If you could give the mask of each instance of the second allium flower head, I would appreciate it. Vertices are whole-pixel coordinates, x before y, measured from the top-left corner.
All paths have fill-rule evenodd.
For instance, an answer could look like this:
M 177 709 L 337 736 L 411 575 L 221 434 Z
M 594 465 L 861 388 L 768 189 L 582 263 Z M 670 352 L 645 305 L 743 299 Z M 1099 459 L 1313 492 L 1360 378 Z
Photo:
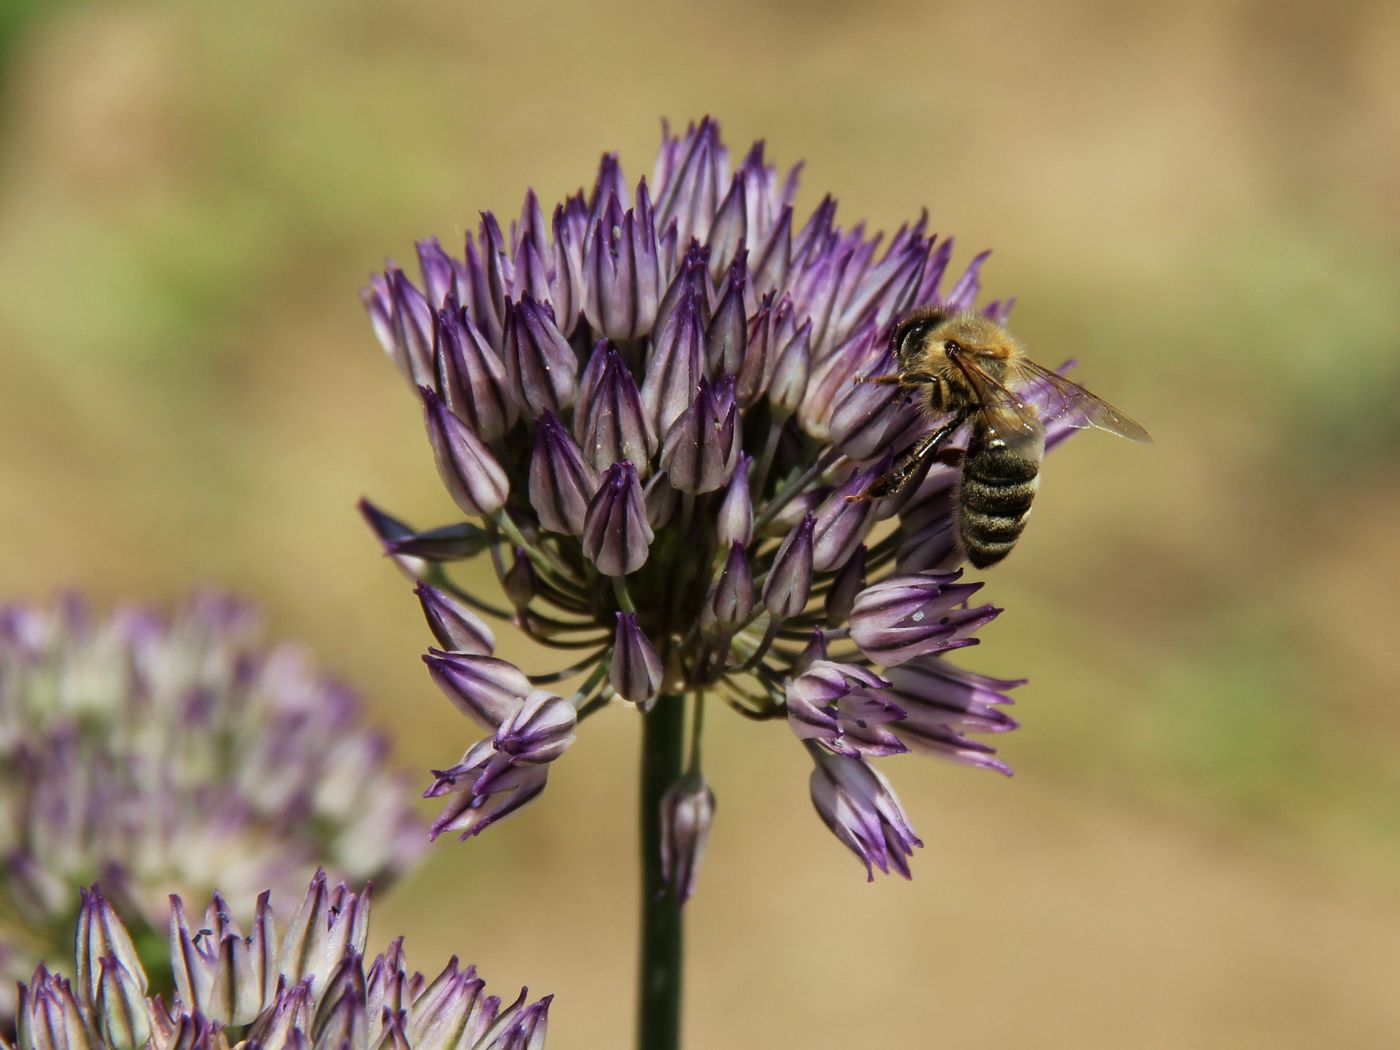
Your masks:
M 979 585 L 960 582 L 951 508 L 954 469 L 935 464 L 896 498 L 852 501 L 928 423 L 890 387 L 854 384 L 855 377 L 893 371 L 888 328 L 909 307 L 935 301 L 964 311 L 976 307 L 982 254 L 958 276 L 949 272 L 953 242 L 928 235 L 925 216 L 884 241 L 858 225 L 843 231 L 828 196 L 804 222 L 795 219 L 796 168 L 781 177 L 756 144 L 733 171 L 716 125 L 709 120 L 664 140 L 651 178 L 629 186 L 615 157 L 605 155 L 594 186 L 545 213 L 532 192 L 507 233 L 489 212 L 456 259 L 431 240 L 418 243 L 422 288 L 391 264 L 363 294 L 381 344 L 421 395 L 429 439 L 445 486 L 470 521 L 420 532 L 367 503 L 363 510 L 388 552 L 413 578 L 438 647 L 425 660 L 447 696 L 492 734 L 438 775 L 428 794 L 447 799 L 433 831 L 475 835 L 543 790 L 549 764 L 573 741 L 577 723 L 616 697 L 639 705 L 723 702 L 751 719 L 784 718 L 813 755 L 812 798 L 823 820 L 872 870 L 908 872 L 906 857 L 919 842 L 890 786 L 869 760 L 913 749 L 1005 771 L 988 746 L 968 735 L 1014 728 L 1002 709 L 1013 683 L 966 673 L 944 659 L 1000 611 L 972 603 Z M 691 769 L 671 794 L 669 868 L 678 895 L 688 895 L 714 806 L 693 741 Z M 482 611 L 510 620 L 535 641 L 573 653 L 563 666 L 529 673 L 497 657 Z M 489 554 L 510 607 L 493 605 L 452 582 L 451 562 Z M 547 689 L 569 679 L 580 683 L 567 697 Z M 984 311 L 1001 320 L 1009 304 L 993 301 Z

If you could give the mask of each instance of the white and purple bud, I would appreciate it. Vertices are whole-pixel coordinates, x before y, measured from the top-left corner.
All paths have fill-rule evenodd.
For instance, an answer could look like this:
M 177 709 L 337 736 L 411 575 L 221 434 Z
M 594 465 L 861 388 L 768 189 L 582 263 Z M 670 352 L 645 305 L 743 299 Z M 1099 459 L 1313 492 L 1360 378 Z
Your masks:
M 748 336 L 745 303 L 746 272 L 743 257 L 735 260 L 726 280 L 723 293 L 706 330 L 706 357 L 709 374 L 717 376 L 738 376 L 743 365 L 747 350 Z M 712 253 L 711 260 L 713 266 L 714 258 Z
M 866 571 L 867 548 L 862 544 L 857 546 L 835 577 L 826 598 L 826 622 L 829 627 L 836 628 L 848 622 L 857 595 L 866 587 Z
M 583 272 L 587 289 L 583 303 L 583 312 L 592 328 L 611 340 L 626 340 L 650 330 L 655 320 L 660 292 L 661 271 L 655 223 L 645 180 L 637 188 L 634 207 L 623 213 L 620 194 L 609 190 L 600 214 L 590 229 L 583 257 Z
M 781 343 L 776 343 L 785 326 L 778 328 L 774 336 L 776 349 L 772 350 L 774 361 L 767 389 L 768 399 L 781 419 L 793 414 L 802 403 L 807 390 L 812 367 L 811 348 L 811 322 L 809 318 Z
M 652 431 L 635 381 L 620 355 L 610 344 L 602 343 L 595 350 L 589 363 L 575 416 L 575 431 L 580 437 L 584 454 L 597 470 L 605 470 L 616 462 L 627 460 L 638 465 L 640 475 L 644 477 L 650 470 L 651 459 L 657 449 L 657 439 Z
M 444 592 L 421 581 L 415 589 L 431 632 L 444 651 L 455 653 L 490 656 L 494 650 L 495 638 L 488 625 L 467 606 Z
M 661 801 L 661 823 L 662 877 L 677 903 L 683 904 L 692 896 L 716 811 L 716 797 L 699 773 L 690 773 L 675 782 L 664 794 Z
M 843 567 L 862 543 L 874 524 L 874 501 L 860 498 L 880 474 L 880 468 L 854 472 L 846 482 L 834 490 L 816 510 L 813 540 L 813 569 L 819 572 L 835 571 Z
M 635 466 L 629 461 L 612 464 L 604 474 L 596 494 L 588 505 L 582 539 L 584 553 L 602 574 L 610 576 L 622 576 L 638 570 L 647 560 L 653 532 L 647 520 L 646 507 Z
M 694 292 L 684 295 L 662 329 L 654 338 L 653 348 L 640 393 L 643 407 L 655 433 L 664 436 L 692 402 L 701 379 L 705 377 L 704 334 L 699 298 Z
M 539 303 L 525 293 L 517 302 L 507 302 L 503 338 L 505 372 L 511 393 L 519 404 L 524 406 L 532 418 L 548 412 L 558 414 L 574 403 L 578 364 L 575 353 L 557 326 L 547 304 Z
M 742 439 L 737 406 L 733 398 L 734 382 L 731 376 L 713 387 L 707 379 L 701 378 L 693 401 L 667 432 L 661 454 L 661 466 L 677 490 L 697 494 L 711 491 L 722 486 L 733 472 L 738 461 Z
M 361 499 L 357 505 L 358 510 L 378 539 L 384 551 L 407 578 L 416 580 L 429 570 L 423 556 L 402 553 L 397 550 L 396 544 L 415 535 L 414 530 L 404 522 L 387 513 L 367 499 Z
M 430 651 L 422 657 L 433 680 L 456 707 L 484 728 L 494 731 L 517 712 L 533 688 L 527 676 L 510 662 L 492 656 Z
M 613 655 L 609 671 L 609 681 L 616 693 L 626 701 L 647 706 L 659 695 L 663 671 L 660 655 L 638 624 L 636 614 L 618 612 L 617 617 Z
M 971 634 L 1001 612 L 989 605 L 971 609 L 961 608 L 981 587 L 981 583 L 963 584 L 957 582 L 959 573 L 924 573 L 890 577 L 869 586 L 857 596 L 851 616 L 851 637 L 870 659 L 887 666 L 899 664 L 915 657 L 929 655 L 967 644 Z
M 762 592 L 764 605 L 774 617 L 781 620 L 797 615 L 804 610 L 810 594 L 812 581 L 812 549 L 815 515 L 807 514 L 785 539 L 776 553 Z
M 443 309 L 436 316 L 434 358 L 436 385 L 451 411 L 466 423 L 483 442 L 494 443 L 514 424 L 519 414 L 518 405 L 508 392 L 505 367 L 477 328 L 460 308 Z
M 425 422 L 441 478 L 457 505 L 468 515 L 490 516 L 502 508 L 509 494 L 509 479 L 492 454 L 464 422 L 451 412 L 444 401 L 430 387 L 420 387 L 425 413 Z
M 922 846 L 887 779 L 864 758 L 836 755 L 819 748 L 812 751 L 815 764 L 810 780 L 811 797 L 818 814 L 837 838 L 865 864 L 869 881 L 874 881 L 874 869 L 887 874 L 893 869 L 907 879 L 911 876 L 907 858 L 912 855 L 913 848 Z
M 755 587 L 745 547 L 742 543 L 735 541 L 731 545 L 727 558 L 710 596 L 708 610 L 717 623 L 726 626 L 734 626 L 746 623 L 752 614 L 755 602 Z
M 749 477 L 752 457 L 742 452 L 727 485 L 717 514 L 716 525 L 716 538 L 720 545 L 739 543 L 746 546 L 753 538 L 753 507 L 749 489 Z
M 536 436 L 529 469 L 529 495 L 531 504 L 538 515 L 541 527 L 549 531 L 577 536 L 582 533 L 589 501 L 598 488 L 598 473 L 585 458 L 567 430 L 552 412 L 546 412 L 536 420 Z

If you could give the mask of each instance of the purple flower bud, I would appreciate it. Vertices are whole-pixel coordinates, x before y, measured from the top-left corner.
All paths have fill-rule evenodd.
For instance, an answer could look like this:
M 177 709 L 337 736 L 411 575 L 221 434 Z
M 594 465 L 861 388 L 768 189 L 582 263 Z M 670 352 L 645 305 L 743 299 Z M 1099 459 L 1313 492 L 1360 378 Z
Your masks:
M 726 626 L 742 624 L 748 621 L 753 611 L 755 598 L 755 588 L 745 548 L 742 543 L 735 541 L 732 545 L 719 579 L 716 583 L 710 598 L 709 609 L 717 622 Z
M 470 523 L 461 522 L 418 532 L 407 529 L 396 538 L 384 544 L 386 551 L 395 556 L 403 556 L 421 565 L 425 562 L 440 563 L 464 560 L 485 551 L 492 543 L 490 534 L 481 528 Z
M 560 756 L 574 740 L 577 717 L 574 707 L 562 698 L 542 690 L 531 690 L 514 712 L 501 723 L 494 737 L 494 746 L 499 752 L 509 755 L 518 762 L 535 764 L 548 763 Z
M 851 636 L 864 653 L 873 660 L 886 666 L 899 664 L 917 656 L 928 655 L 963 645 L 971 633 L 994 617 L 1000 611 L 987 606 L 973 610 L 959 609 L 982 585 L 955 583 L 961 573 L 945 574 L 924 573 L 890 577 L 868 587 L 857 596 L 851 618 Z
M 730 478 L 717 516 L 716 527 L 717 540 L 722 545 L 736 543 L 746 546 L 751 540 L 753 533 L 753 509 L 749 491 L 749 472 L 753 457 L 741 453 L 733 473 Z
M 716 802 L 714 795 L 701 775 L 690 773 L 678 780 L 665 792 L 661 801 L 661 815 L 662 875 L 673 897 L 682 904 L 692 896 L 715 814 Z
M 818 440 L 827 441 L 831 440 L 832 412 L 836 399 L 846 394 L 856 376 L 862 374 L 865 363 L 872 358 L 876 344 L 876 332 L 873 323 L 867 323 L 823 359 L 813 352 L 813 366 L 802 401 L 798 408 L 797 417 L 804 431 Z M 814 328 L 813 346 L 817 346 Z
M 745 336 L 746 347 L 738 373 L 736 397 L 741 407 L 747 409 L 754 405 L 767 389 L 775 358 L 771 352 L 771 336 L 776 323 L 773 292 L 764 295 L 756 311 L 748 321 Z
M 682 242 L 706 240 L 719 203 L 719 195 L 728 180 L 727 154 L 719 141 L 717 125 L 707 117 L 699 125 L 688 130 L 686 137 L 677 144 L 669 157 L 659 161 L 656 178 L 658 191 L 657 222 L 663 229 L 674 220 Z
M 619 197 L 610 193 L 600 216 L 590 230 L 585 248 L 583 264 L 587 294 L 583 304 L 584 314 L 595 330 L 614 340 L 630 339 L 649 330 L 655 319 L 660 291 L 660 265 L 654 218 L 644 180 L 638 185 L 634 208 L 623 213 Z
M 597 492 L 588 505 L 582 538 L 584 552 L 602 574 L 610 576 L 620 576 L 636 571 L 646 562 L 653 533 L 648 521 L 636 468 L 631 462 L 623 461 L 608 468 L 601 481 Z
M 415 590 L 432 633 L 444 650 L 469 655 L 491 655 L 494 649 L 494 637 L 489 627 L 470 609 L 444 592 L 421 581 Z
M 769 400 L 782 418 L 791 415 L 803 401 L 808 385 L 812 366 L 810 349 L 811 333 L 811 323 L 808 319 L 798 328 L 773 352 L 774 360 L 772 372 L 767 388 Z
M 420 385 L 432 382 L 433 312 L 425 298 L 401 270 L 393 269 L 388 273 L 392 298 L 392 322 L 393 338 L 401 368 L 413 383 Z
M 746 254 L 744 249 L 747 233 L 747 198 L 745 173 L 741 171 L 735 176 L 710 228 L 708 239 L 710 254 L 710 276 L 717 282 L 732 262 Z
M 580 434 L 584 454 L 598 470 L 604 470 L 617 461 L 631 460 L 644 476 L 657 447 L 657 440 L 650 427 L 636 383 L 619 353 L 608 344 L 602 343 L 592 354 L 575 415 L 575 432 Z M 590 385 L 589 380 L 596 370 L 596 379 Z
M 522 609 L 530 604 L 537 592 L 535 572 L 524 550 L 518 547 L 513 550 L 513 561 L 511 567 L 500 581 L 507 598 L 515 608 Z
M 657 435 L 665 435 L 694 398 L 698 384 L 705 374 L 704 357 L 704 340 L 699 303 L 694 295 L 685 295 L 656 338 L 641 390 L 642 405 Z
M 818 660 L 804 672 L 786 684 L 786 707 L 789 726 L 799 739 L 815 741 L 835 754 L 884 756 L 906 752 L 908 748 L 885 726 L 904 718 L 904 710 L 877 695 L 890 684 L 865 668 L 855 665 Z
M 144 974 L 139 979 L 113 955 L 103 957 L 94 1000 L 95 1016 L 103 1042 L 108 1047 L 143 1047 L 151 1035 L 151 1023 L 145 995 Z
M 820 573 L 841 568 L 864 540 L 874 523 L 874 501 L 850 498 L 864 493 L 882 471 L 878 467 L 854 473 L 845 483 L 832 492 L 816 510 L 813 551 L 813 568 Z
M 755 263 L 751 270 L 755 287 L 762 289 L 785 290 L 788 286 L 793 254 L 792 243 L 792 226 L 793 210 L 790 203 L 785 203 L 775 223 L 754 253 Z
M 747 349 L 748 328 L 746 319 L 745 298 L 746 271 L 742 257 L 735 261 L 726 281 L 724 293 L 706 331 L 706 357 L 710 375 L 737 376 L 743 366 Z
M 543 790 L 547 781 L 549 764 L 518 763 L 495 749 L 489 739 L 475 744 L 457 765 L 449 769 L 436 771 L 434 784 L 424 793 L 425 797 L 451 796 L 442 812 L 430 827 L 429 836 L 434 839 L 445 832 L 457 833 L 463 841 L 484 831 L 492 825 L 535 799 Z
M 491 516 L 503 506 L 509 493 L 509 481 L 504 471 L 490 452 L 463 421 L 450 412 L 446 404 L 430 387 L 419 387 L 425 410 L 425 421 L 441 478 L 457 505 L 469 515 Z
M 827 595 L 826 602 L 826 620 L 829 627 L 839 627 L 849 619 L 856 597 L 866 587 L 865 566 L 867 554 L 864 544 L 858 546 L 838 573 Z
M 669 479 L 665 473 L 658 473 L 651 478 L 645 488 L 644 494 L 648 522 L 653 529 L 660 529 L 672 518 L 679 503 L 679 494 L 671 484 Z
M 783 619 L 798 615 L 805 607 L 810 593 L 812 578 L 812 545 L 815 517 L 808 513 L 802 521 L 785 539 L 774 556 L 773 564 L 763 589 L 763 602 L 774 618 Z
M 402 521 L 388 514 L 367 499 L 361 499 L 357 505 L 362 516 L 378 538 L 385 553 L 391 557 L 401 572 L 410 579 L 418 579 L 429 568 L 422 557 L 399 553 L 394 545 L 399 541 L 414 535 L 413 529 Z
M 737 406 L 733 398 L 734 383 L 731 377 L 713 388 L 707 379 L 701 379 L 695 398 L 666 434 L 663 444 L 660 463 L 675 488 L 683 492 L 704 493 L 718 488 L 728 480 L 738 461 L 742 438 Z
M 80 996 L 85 1000 L 93 1000 L 97 991 L 96 982 L 104 966 L 104 960 L 111 959 L 114 965 L 122 968 L 136 986 L 138 999 L 145 994 L 147 986 L 146 976 L 135 947 L 126 929 L 98 887 L 94 885 L 90 890 L 81 890 L 76 942 L 77 980 Z
M 810 780 L 811 797 L 819 815 L 838 839 L 856 854 L 866 866 L 869 881 L 873 881 L 875 868 L 888 875 L 891 867 L 906 878 L 910 877 L 907 858 L 916 846 L 922 847 L 887 780 L 863 758 L 834 755 L 819 749 L 812 752 L 816 765 Z
M 675 274 L 662 298 L 653 327 L 654 336 L 665 332 L 669 327 L 676 311 L 685 299 L 690 298 L 699 308 L 702 324 L 711 315 L 712 286 L 707 273 L 708 249 L 697 243 L 692 242 L 675 268 Z
M 660 657 L 651 642 L 638 626 L 636 614 L 618 612 L 617 617 L 614 652 L 608 678 L 613 688 L 625 701 L 647 705 L 659 694 L 662 678 L 662 667 Z
M 423 658 L 434 681 L 454 705 L 484 728 L 494 731 L 517 711 L 533 688 L 524 673 L 507 661 L 489 656 L 449 653 L 431 650 Z
M 451 260 L 443 250 L 437 237 L 419 239 L 415 244 L 427 302 L 434 311 L 440 309 L 449 295 L 455 296 L 456 276 Z
M 508 394 L 504 367 L 476 327 L 459 309 L 442 310 L 436 317 L 434 358 L 437 387 L 454 414 L 467 423 L 483 442 L 495 442 L 515 423 L 519 408 Z
M 533 417 L 548 411 L 558 414 L 573 403 L 577 373 L 577 356 L 559 330 L 547 307 L 525 294 L 515 303 L 507 303 L 503 336 L 506 376 L 510 389 L 518 403 L 527 407 Z
M 906 404 L 893 392 L 894 388 L 870 383 L 852 383 L 847 389 L 837 395 L 831 416 L 830 427 L 831 442 L 853 459 L 862 460 L 873 458 L 890 446 L 890 438 L 918 414 L 911 404 Z M 884 375 L 896 370 L 894 355 L 887 349 L 859 366 L 861 375 Z
M 529 495 L 531 504 L 538 514 L 541 527 L 549 531 L 577 536 L 582 532 L 588 504 L 598 487 L 597 471 L 587 462 L 562 423 L 551 412 L 545 412 L 536 422 L 536 438 L 530 464 L 529 479 Z

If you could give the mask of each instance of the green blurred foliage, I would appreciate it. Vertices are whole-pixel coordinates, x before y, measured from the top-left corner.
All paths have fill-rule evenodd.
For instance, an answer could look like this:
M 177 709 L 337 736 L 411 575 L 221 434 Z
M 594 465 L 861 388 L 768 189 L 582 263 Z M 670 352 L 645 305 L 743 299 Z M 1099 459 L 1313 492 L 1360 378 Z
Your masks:
M 367 691 L 416 768 L 450 763 L 474 736 L 432 689 L 416 658 L 427 640 L 406 586 L 377 555 L 351 507 L 365 493 L 423 526 L 449 520 L 411 397 L 379 355 L 354 293 L 387 252 L 405 260 L 419 235 L 456 243 L 482 207 L 513 213 L 527 183 L 549 201 L 586 183 L 601 150 L 619 149 L 629 174 L 648 172 L 659 119 L 718 115 L 732 149 L 762 135 L 780 164 L 806 158 L 804 203 L 830 188 L 847 220 L 892 227 L 925 205 L 965 258 L 992 244 L 988 292 L 1019 296 L 1013 323 L 1044 361 L 1079 358 L 1081 378 L 1153 430 L 1152 449 L 1087 435 L 1053 457 L 1027 538 L 987 587 L 1008 610 L 968 661 L 992 673 L 1031 675 L 1017 711 L 1026 728 L 1003 741 L 1015 781 L 905 759 L 887 766 L 927 843 L 912 884 L 861 888 L 859 871 L 807 811 L 804 761 L 783 730 L 712 718 L 707 752 L 720 818 L 691 918 L 693 1045 L 861 1045 L 873 1012 L 893 1045 L 1374 1046 L 1400 1027 L 1389 979 L 1400 931 L 1395 605 L 1400 359 L 1399 68 L 1392 59 L 1400 16 L 1388 3 L 940 4 L 495 4 L 184 5 L 134 2 L 32 6 L 23 32 L 7 36 L 0 188 L 0 576 L 6 592 L 43 596 L 61 583 L 156 600 L 203 581 L 244 589 Z M 523 980 L 560 994 L 553 1047 L 618 1046 L 629 1031 L 634 723 L 620 710 L 590 722 L 538 807 L 472 845 L 439 844 L 422 874 L 384 902 L 379 935 L 403 927 L 418 965 L 462 950 L 497 984 Z M 542 660 L 502 631 L 504 656 Z

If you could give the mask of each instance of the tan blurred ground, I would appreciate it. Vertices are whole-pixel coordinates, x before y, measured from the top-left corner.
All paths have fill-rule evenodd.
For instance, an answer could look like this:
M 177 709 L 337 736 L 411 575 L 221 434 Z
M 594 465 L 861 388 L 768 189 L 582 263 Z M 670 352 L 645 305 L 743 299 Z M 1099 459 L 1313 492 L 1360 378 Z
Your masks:
M 659 117 L 719 116 L 732 149 L 762 135 L 779 162 L 806 158 L 806 201 L 833 190 L 846 218 L 891 227 L 925 206 L 964 251 L 995 247 L 987 290 L 1019 296 L 1015 325 L 1047 361 L 1079 356 L 1083 377 L 1154 430 L 1152 450 L 1088 436 L 1051 463 L 1033 529 L 988 589 L 1009 610 L 974 656 L 980 669 L 1033 676 L 1003 752 L 1019 771 L 1014 781 L 904 758 L 887 765 L 926 843 L 912 883 L 870 885 L 809 811 L 803 758 L 782 729 L 715 720 L 707 754 L 720 816 L 691 921 L 691 1047 L 1374 1047 L 1400 1041 L 1400 707 L 1395 698 L 1400 348 L 1400 9 L 1392 4 L 809 4 L 330 4 L 43 4 L 7 49 L 0 174 L 0 590 L 42 597 L 59 582 L 160 600 L 199 580 L 238 588 L 266 602 L 278 633 L 308 638 L 325 661 L 365 688 L 416 768 L 450 762 L 472 737 L 420 671 L 425 635 L 406 585 L 375 553 L 351 507 L 365 493 L 423 525 L 450 519 L 408 394 L 379 354 L 354 294 L 370 268 L 432 232 L 454 241 L 483 207 L 513 211 L 527 182 L 549 200 L 587 181 L 599 151 L 618 148 L 630 173 L 649 171 Z M 538 807 L 471 846 L 438 845 L 423 873 L 381 902 L 377 940 L 402 930 L 421 966 L 459 949 L 503 992 L 515 981 L 558 993 L 551 1047 L 612 1048 L 630 1041 L 634 724 L 618 710 L 589 723 Z

